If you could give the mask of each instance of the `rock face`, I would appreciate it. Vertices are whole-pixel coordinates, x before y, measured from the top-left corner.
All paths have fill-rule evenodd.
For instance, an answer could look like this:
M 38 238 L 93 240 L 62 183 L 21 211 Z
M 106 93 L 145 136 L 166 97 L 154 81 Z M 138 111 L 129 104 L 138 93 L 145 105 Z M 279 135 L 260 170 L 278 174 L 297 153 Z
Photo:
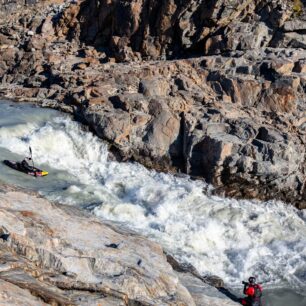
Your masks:
M 58 1 L 40 2 L 34 6 L 18 10 L 6 17 L 0 26 L 0 75 L 2 95 L 14 99 L 36 101 L 43 105 L 74 113 L 77 119 L 88 124 L 99 136 L 110 143 L 110 149 L 119 160 L 136 160 L 150 167 L 165 171 L 181 171 L 196 177 L 202 177 L 214 186 L 216 191 L 235 197 L 284 200 L 301 208 L 306 208 L 306 164 L 305 159 L 306 137 L 305 66 L 306 50 L 304 33 L 306 21 L 302 1 L 242 1 L 238 0 L 184 1 L 98 1 L 87 1 L 71 4 Z M 164 62 L 159 59 L 173 59 Z
M 179 2 L 172 0 L 158 1 L 160 0 L 146 1 L 141 0 L 127 1 L 104 0 L 97 2 L 93 0 L 87 1 L 80 11 L 81 29 L 81 39 L 97 48 L 108 46 L 118 59 L 127 60 L 137 58 L 137 51 L 144 58 L 149 59 L 166 58 L 186 55 L 195 52 L 204 53 L 214 53 L 229 50 L 245 50 L 254 49 L 270 45 L 273 35 L 280 26 L 291 16 L 293 11 L 292 2 L 288 1 L 260 1 L 240 0 L 230 1 L 226 0 L 188 1 L 184 0 Z
M 1 185 L 0 200 L 0 213 L 2 221 L 0 227 L 0 303 L 4 305 L 104 305 L 110 306 L 114 305 L 213 305 L 208 303 L 196 303 L 192 295 L 182 284 L 179 279 L 180 273 L 173 271 L 165 256 L 161 247 L 157 244 L 109 223 L 105 223 L 74 208 L 52 204 L 46 200 L 33 194 L 28 194 L 10 187 Z M 214 288 L 196 280 L 194 276 L 190 275 L 188 280 L 202 283 L 205 288 L 211 288 L 209 300 L 218 301 L 219 305 L 237 305 L 216 292 Z M 196 298 L 206 299 L 204 293 Z

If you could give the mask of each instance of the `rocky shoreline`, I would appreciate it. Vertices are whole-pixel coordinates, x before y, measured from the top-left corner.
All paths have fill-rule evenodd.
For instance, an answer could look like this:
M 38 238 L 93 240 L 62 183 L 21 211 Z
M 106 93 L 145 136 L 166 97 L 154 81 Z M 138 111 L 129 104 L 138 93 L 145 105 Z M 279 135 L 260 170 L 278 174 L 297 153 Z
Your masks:
M 96 1 L 91 0 L 67 2 L 60 0 L 0 0 L 0 96 L 15 101 L 28 101 L 70 113 L 108 143 L 112 158 L 123 161 L 137 161 L 150 168 L 175 173 L 184 173 L 212 184 L 216 193 L 238 198 L 279 199 L 302 209 L 306 207 L 306 32 L 305 1 L 237 0 L 181 1 L 179 6 L 174 0 Z M 0 184 L 0 211 L 2 215 L 0 227 L 0 303 L 12 305 L 144 305 L 238 305 L 215 288 L 223 287 L 222 280 L 200 275 L 193 267 L 179 263 L 157 244 L 115 224 L 102 221 L 80 210 L 47 201 L 34 193 Z
M 10 99 L 36 102 L 45 107 L 50 107 L 73 113 L 77 119 L 87 124 L 100 137 L 108 142 L 114 157 L 119 160 L 134 160 L 157 170 L 185 173 L 198 178 L 203 178 L 215 187 L 214 192 L 237 198 L 278 199 L 292 204 L 301 209 L 306 207 L 306 104 L 305 100 L 306 56 L 306 19 L 303 12 L 303 1 L 236 1 L 216 0 L 203 3 L 199 1 L 185 1 L 178 7 L 173 0 L 164 1 L 160 8 L 155 0 L 150 5 L 142 1 L 101 1 L 100 6 L 90 0 L 77 3 L 59 1 L 42 1 L 24 6 L 23 2 L 2 0 L 0 32 L 0 95 Z
M 166 256 L 159 245 L 115 224 L 101 220 L 78 209 L 50 202 L 34 193 L 27 192 L 19 188 L 0 184 L 0 212 L 2 221 L 0 227 L 0 303 L 8 305 L 82 305 L 184 305 L 188 306 L 195 305 L 238 305 L 209 284 L 219 287 L 223 285 L 221 279 L 200 277 L 194 268 L 179 264 L 170 255 Z

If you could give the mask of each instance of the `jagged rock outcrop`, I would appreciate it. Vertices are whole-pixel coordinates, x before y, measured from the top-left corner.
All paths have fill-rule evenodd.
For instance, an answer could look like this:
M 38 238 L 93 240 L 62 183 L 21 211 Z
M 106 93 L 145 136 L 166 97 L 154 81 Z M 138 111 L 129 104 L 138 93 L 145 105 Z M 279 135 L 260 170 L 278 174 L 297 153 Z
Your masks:
M 235 0 L 181 1 L 180 5 L 172 0 L 162 1 L 99 1 L 88 0 L 79 3 L 51 4 L 45 1 L 35 5 L 35 15 L 32 7 L 11 14 L 0 26 L 0 75 L 2 95 L 15 99 L 36 101 L 44 105 L 73 113 L 80 120 L 86 123 L 102 138 L 110 143 L 110 149 L 119 160 L 138 160 L 147 166 L 166 171 L 181 171 L 197 177 L 204 177 L 206 181 L 214 185 L 216 191 L 235 197 L 284 200 L 301 208 L 306 208 L 305 119 L 306 115 L 305 66 L 306 48 L 303 44 L 306 19 L 303 12 L 303 1 L 241 1 Z M 158 58 L 182 58 L 169 61 L 157 61 Z
M 0 304 L 7 305 L 104 305 L 110 306 L 121 305 L 202 305 L 237 305 L 212 287 L 185 271 L 184 275 L 189 275 L 185 282 L 188 286 L 192 286 L 193 281 L 201 283 L 207 292 L 193 296 L 180 281 L 181 273 L 175 272 L 167 261 L 162 249 L 159 245 L 129 231 L 107 222 L 103 222 L 74 208 L 51 203 L 35 194 L 25 193 L 12 187 L 0 185 L 0 213 L 1 217 L 0 232 Z
M 292 16 L 298 15 L 293 1 L 241 0 L 228 0 L 178 1 L 171 0 L 161 1 L 157 0 L 149 1 L 140 0 L 130 1 L 98 1 L 91 0 L 84 2 L 79 12 L 80 26 L 80 38 L 87 43 L 93 45 L 97 48 L 107 48 L 107 52 L 112 52 L 119 61 L 135 60 L 141 56 L 146 59 L 171 58 L 196 53 L 216 54 L 231 50 L 247 50 L 265 47 L 283 45 L 283 27 L 286 32 L 291 29 L 285 22 Z M 287 46 L 293 46 L 293 40 L 303 41 L 303 37 L 298 38 L 287 35 Z M 295 26 L 293 31 L 301 30 L 301 26 Z M 274 38 L 275 35 L 280 38 Z

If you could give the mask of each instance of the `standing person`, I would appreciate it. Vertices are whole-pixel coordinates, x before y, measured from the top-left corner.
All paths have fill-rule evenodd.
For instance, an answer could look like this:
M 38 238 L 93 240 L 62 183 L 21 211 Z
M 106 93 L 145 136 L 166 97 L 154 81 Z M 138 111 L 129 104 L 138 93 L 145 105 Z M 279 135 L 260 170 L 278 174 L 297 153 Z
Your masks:
M 258 284 L 256 282 L 256 278 L 252 276 L 252 277 L 249 278 L 248 282 L 242 282 L 244 285 L 243 293 L 248 296 L 246 298 L 242 299 L 242 304 L 248 306 L 262 306 L 261 298 L 262 296 L 262 287 Z

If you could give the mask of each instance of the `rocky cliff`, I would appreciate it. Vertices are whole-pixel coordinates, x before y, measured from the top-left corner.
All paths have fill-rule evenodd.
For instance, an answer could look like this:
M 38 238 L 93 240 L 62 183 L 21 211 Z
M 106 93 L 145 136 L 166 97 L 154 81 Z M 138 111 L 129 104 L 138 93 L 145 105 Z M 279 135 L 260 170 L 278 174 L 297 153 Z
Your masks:
M 161 247 L 157 244 L 129 231 L 108 222 L 103 222 L 74 208 L 51 203 L 41 197 L 0 184 L 0 213 L 1 217 L 0 234 L 0 305 L 101 305 L 112 306 L 127 305 L 131 306 L 168 305 L 230 306 L 238 305 L 227 298 L 202 280 L 200 276 L 195 277 L 195 270 L 181 269 L 174 259 L 168 260 Z M 172 263 L 173 267 L 181 272 L 174 271 L 169 262 Z M 192 289 L 195 284 L 200 288 Z
M 303 1 L 244 1 L 236 0 L 176 1 L 172 0 L 98 1 L 87 1 L 72 3 L 57 1 L 43 1 L 17 9 L 10 6 L 11 14 L 2 19 L 0 26 L 0 75 L 2 95 L 15 99 L 29 100 L 74 113 L 77 119 L 87 123 L 100 137 L 108 141 L 115 157 L 122 160 L 136 160 L 150 167 L 165 171 L 178 171 L 202 178 L 215 186 L 215 191 L 236 197 L 283 200 L 302 208 L 306 208 L 306 190 L 305 186 L 306 168 L 305 156 L 306 130 L 305 74 L 306 70 L 306 21 Z
M 165 59 L 207 54 L 217 54 L 237 50 L 244 51 L 268 47 L 276 48 L 281 47 L 303 47 L 303 19 L 299 19 L 303 12 L 303 3 L 297 0 L 293 1 L 249 0 L 205 0 L 181 1 L 169 0 L 161 1 L 157 0 L 113 1 L 87 1 L 82 5 L 79 13 L 80 27 L 74 29 L 78 34 L 81 40 L 87 43 L 114 53 L 118 61 L 136 59 L 140 57 L 146 59 Z

